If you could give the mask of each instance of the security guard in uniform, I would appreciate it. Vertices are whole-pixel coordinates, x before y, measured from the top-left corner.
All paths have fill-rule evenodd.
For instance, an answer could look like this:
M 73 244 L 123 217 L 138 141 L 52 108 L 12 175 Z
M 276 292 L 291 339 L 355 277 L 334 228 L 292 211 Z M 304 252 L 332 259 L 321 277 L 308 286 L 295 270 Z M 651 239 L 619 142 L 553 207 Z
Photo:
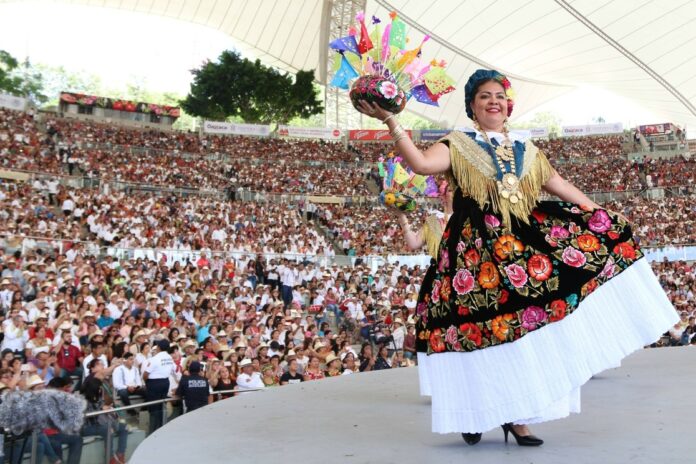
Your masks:
M 146 393 L 146 401 L 152 401 L 166 399 L 169 392 L 169 376 L 172 375 L 176 368 L 175 364 L 169 353 L 169 343 L 167 339 L 157 342 L 159 352 L 150 359 L 143 371 L 143 378 L 145 379 Z M 149 406 L 150 418 L 150 434 L 162 426 L 163 420 L 164 403 Z

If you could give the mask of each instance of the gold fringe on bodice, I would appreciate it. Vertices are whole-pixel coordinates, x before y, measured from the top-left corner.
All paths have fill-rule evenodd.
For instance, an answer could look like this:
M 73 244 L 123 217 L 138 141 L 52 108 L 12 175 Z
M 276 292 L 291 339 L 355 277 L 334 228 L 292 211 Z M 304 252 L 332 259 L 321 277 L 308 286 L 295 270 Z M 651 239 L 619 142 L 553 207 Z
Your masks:
M 503 224 L 509 228 L 511 224 L 510 219 L 511 215 L 528 224 L 530 215 L 537 203 L 542 187 L 555 172 L 545 156 L 530 140 L 525 143 L 523 167 L 520 177 L 520 190 L 522 197 L 518 203 L 512 203 L 499 196 L 496 180 L 497 171 L 492 158 L 477 142 L 467 135 L 461 132 L 454 131 L 438 141 L 449 142 L 451 165 L 450 177 L 462 190 L 462 195 L 472 197 L 482 209 L 490 202 L 494 211 L 501 215 Z
M 437 214 L 432 214 L 426 218 L 421 232 L 429 255 L 437 260 L 438 256 L 439 247 L 444 231 L 442 221 Z

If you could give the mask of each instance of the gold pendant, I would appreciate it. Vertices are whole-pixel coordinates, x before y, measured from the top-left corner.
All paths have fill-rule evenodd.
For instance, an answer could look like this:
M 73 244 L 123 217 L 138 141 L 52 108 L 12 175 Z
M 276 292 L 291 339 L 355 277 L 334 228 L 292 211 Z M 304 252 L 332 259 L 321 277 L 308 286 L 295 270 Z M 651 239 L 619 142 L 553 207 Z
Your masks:
M 495 151 L 498 156 L 505 161 L 510 161 L 514 158 L 514 154 L 511 148 L 511 147 L 504 145 L 500 145 L 496 147 L 495 146 Z
M 499 194 L 502 198 L 507 200 L 514 204 L 518 203 L 522 197 L 522 196 L 519 190 L 519 180 L 515 174 L 511 173 L 505 173 L 500 181 L 497 181 L 497 185 Z

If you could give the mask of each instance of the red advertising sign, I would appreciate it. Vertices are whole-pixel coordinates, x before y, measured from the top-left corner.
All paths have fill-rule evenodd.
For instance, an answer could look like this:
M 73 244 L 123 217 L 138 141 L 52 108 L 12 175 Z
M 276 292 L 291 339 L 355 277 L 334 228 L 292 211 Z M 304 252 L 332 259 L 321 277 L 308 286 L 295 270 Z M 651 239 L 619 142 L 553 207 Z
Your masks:
M 639 131 L 645 135 L 657 135 L 661 134 L 670 133 L 672 129 L 670 123 L 664 123 L 662 124 L 657 124 L 643 125 L 639 126 Z
M 359 141 L 390 141 L 392 138 L 388 130 L 349 130 L 349 139 Z M 406 130 L 405 132 L 409 138 L 412 138 L 412 130 Z

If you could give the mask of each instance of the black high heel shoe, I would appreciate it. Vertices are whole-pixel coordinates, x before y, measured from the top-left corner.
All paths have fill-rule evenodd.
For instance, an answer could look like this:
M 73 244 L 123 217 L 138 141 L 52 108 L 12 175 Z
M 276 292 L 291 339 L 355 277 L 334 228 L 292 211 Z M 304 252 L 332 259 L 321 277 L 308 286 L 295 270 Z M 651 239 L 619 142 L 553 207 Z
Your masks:
M 505 442 L 508 443 L 508 433 L 512 433 L 512 434 L 516 441 L 519 446 L 539 446 L 543 444 L 543 440 L 533 435 L 529 435 L 523 436 L 519 435 L 513 428 L 511 423 L 506 423 L 501 426 L 504 432 Z
M 464 440 L 468 445 L 472 446 L 476 444 L 480 441 L 482 437 L 482 433 L 462 433 L 462 436 Z

